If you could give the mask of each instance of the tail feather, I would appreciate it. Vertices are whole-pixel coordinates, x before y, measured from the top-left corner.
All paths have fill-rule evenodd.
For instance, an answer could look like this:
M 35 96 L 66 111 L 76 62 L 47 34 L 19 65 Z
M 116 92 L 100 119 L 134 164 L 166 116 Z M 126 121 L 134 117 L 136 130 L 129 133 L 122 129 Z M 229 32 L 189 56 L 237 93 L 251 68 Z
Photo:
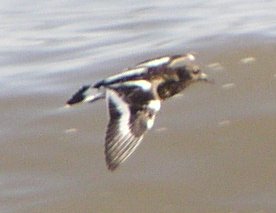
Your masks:
M 67 102 L 68 105 L 72 105 L 74 104 L 87 102 L 91 103 L 97 100 L 101 99 L 105 97 L 104 93 L 98 91 L 100 90 L 93 88 L 92 89 L 90 85 L 85 85 L 76 92 Z

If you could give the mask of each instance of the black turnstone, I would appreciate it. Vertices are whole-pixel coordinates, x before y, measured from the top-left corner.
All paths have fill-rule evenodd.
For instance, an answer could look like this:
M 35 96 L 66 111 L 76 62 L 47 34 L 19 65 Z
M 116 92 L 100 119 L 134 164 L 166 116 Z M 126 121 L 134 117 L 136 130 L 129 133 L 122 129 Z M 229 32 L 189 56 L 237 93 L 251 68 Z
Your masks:
M 207 81 L 207 75 L 201 71 L 197 65 L 193 63 L 195 57 L 191 54 L 179 55 L 161 57 L 145 61 L 138 64 L 133 68 L 116 75 L 107 78 L 98 82 L 93 85 L 88 85 L 84 86 L 67 101 L 68 106 L 78 103 L 88 102 L 91 103 L 97 100 L 106 98 L 110 118 L 106 132 L 105 143 L 105 151 L 106 163 L 109 170 L 114 170 L 134 152 L 137 147 L 141 142 L 146 131 L 152 128 L 157 113 L 160 109 L 161 105 L 161 101 L 173 96 L 181 91 L 193 82 L 202 81 Z

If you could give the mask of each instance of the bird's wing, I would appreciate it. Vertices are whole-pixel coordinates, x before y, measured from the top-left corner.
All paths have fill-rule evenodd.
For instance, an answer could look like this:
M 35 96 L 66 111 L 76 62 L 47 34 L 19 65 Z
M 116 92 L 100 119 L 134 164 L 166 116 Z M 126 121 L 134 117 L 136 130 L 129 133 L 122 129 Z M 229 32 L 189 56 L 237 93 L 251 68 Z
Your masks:
M 106 94 L 107 104 L 109 112 L 110 118 L 106 133 L 105 150 L 106 161 L 107 165 L 110 170 L 114 170 L 133 153 L 143 138 L 145 132 L 153 126 L 154 121 L 156 114 L 160 108 L 160 100 L 152 100 L 142 108 L 137 106 L 137 104 L 133 103 L 129 103 L 125 98 L 123 94 L 120 94 L 115 90 L 109 88 L 106 90 Z

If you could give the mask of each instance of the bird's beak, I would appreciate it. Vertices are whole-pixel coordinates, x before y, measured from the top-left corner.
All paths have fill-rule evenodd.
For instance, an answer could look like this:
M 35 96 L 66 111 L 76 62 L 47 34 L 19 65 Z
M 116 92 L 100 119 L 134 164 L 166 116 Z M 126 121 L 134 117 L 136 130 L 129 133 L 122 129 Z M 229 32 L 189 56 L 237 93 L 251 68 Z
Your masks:
M 212 79 L 209 79 L 207 74 L 203 72 L 201 74 L 200 72 L 199 79 L 200 81 L 204 81 L 211 84 L 214 84 L 216 82 Z
M 208 75 L 202 72 L 201 74 L 200 72 L 199 79 L 199 80 L 206 81 L 208 81 Z
M 213 83 L 215 82 L 211 79 L 209 79 L 207 74 L 202 72 L 199 77 L 199 78 L 200 81 L 204 81 L 210 83 L 214 84 Z

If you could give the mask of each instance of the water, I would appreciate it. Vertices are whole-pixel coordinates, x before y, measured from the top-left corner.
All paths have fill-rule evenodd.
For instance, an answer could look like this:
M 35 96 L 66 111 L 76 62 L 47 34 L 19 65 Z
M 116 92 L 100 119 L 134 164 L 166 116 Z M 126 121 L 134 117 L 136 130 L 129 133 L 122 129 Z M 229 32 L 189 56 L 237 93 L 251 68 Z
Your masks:
M 275 152 L 276 102 L 275 40 L 276 26 L 275 1 L 176 1 L 106 1 L 1 1 L 0 6 L 0 84 L 1 135 L 0 164 L 0 213 L 17 212 L 40 213 L 61 212 L 152 212 L 245 213 L 276 212 L 276 183 Z M 193 85 L 180 96 L 164 103 L 153 130 L 147 134 L 141 146 L 118 171 L 111 173 L 105 167 L 103 148 L 104 131 L 107 121 L 105 104 L 101 102 L 65 110 L 63 106 L 66 101 L 81 85 L 94 82 L 151 57 L 185 52 L 195 52 L 199 65 L 216 81 L 215 85 L 201 84 Z

